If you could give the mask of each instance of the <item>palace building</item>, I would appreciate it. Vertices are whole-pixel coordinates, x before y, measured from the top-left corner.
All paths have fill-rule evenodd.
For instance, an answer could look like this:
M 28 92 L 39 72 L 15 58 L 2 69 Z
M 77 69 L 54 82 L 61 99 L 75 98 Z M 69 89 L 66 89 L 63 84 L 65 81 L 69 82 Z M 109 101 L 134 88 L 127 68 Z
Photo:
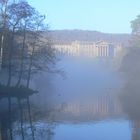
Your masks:
M 105 42 L 106 41 L 90 42 L 78 41 L 74 41 L 74 42 L 66 44 L 60 44 L 62 43 L 57 44 L 57 43 L 53 45 L 53 48 L 55 48 L 56 52 L 63 54 L 71 55 L 74 56 L 78 56 L 82 55 L 92 57 L 114 57 L 116 56 L 118 52 L 122 50 L 122 48 L 121 44 L 117 44 Z

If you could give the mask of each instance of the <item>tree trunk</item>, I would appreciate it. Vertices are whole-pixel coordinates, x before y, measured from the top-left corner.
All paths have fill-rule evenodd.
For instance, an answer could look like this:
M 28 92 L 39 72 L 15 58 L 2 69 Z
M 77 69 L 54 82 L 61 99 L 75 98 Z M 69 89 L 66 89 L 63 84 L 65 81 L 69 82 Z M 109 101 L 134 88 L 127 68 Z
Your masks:
M 12 57 L 13 53 L 14 39 L 15 27 L 13 27 L 12 36 L 12 41 L 9 54 L 9 64 L 8 68 L 9 72 L 8 75 L 8 79 L 7 86 L 10 86 L 11 85 L 12 73 Z
M 8 0 L 6 0 L 5 3 L 4 15 L 3 19 L 4 17 L 3 29 L 1 39 L 0 53 L 0 70 L 2 68 L 3 60 L 3 55 L 4 41 L 6 29 L 6 18 L 7 14 L 6 16 L 7 8 L 7 6 Z
M 23 72 L 23 68 L 24 56 L 25 45 L 26 39 L 26 25 L 25 25 L 23 39 L 23 43 L 21 53 L 21 62 L 20 67 L 19 76 L 16 86 L 18 87 L 21 81 L 22 76 Z
M 31 54 L 29 66 L 28 72 L 27 83 L 26 87 L 29 88 L 30 80 L 31 76 L 31 72 L 33 60 L 33 58 L 35 47 L 33 46 L 32 54 Z

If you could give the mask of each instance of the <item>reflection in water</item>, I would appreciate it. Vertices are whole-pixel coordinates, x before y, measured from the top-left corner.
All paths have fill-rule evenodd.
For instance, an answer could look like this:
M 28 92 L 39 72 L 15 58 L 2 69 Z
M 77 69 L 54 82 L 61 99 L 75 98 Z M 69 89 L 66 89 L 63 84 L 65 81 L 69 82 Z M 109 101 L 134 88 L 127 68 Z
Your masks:
M 114 119 L 121 118 L 123 115 L 120 105 L 119 101 L 118 101 L 117 97 L 110 95 L 95 95 L 92 97 L 91 95 L 91 97 L 81 101 L 77 99 L 78 100 L 73 100 L 73 101 L 61 104 L 62 111 L 58 114 L 57 112 L 57 116 L 59 120 L 77 122 L 83 121 L 81 122 L 90 122 L 103 120 L 110 119 Z
M 41 76 L 37 75 L 32 84 L 32 86 L 38 86 L 40 90 L 40 94 L 34 96 L 32 100 L 35 103 L 37 99 L 37 105 L 35 105 L 35 112 L 32 110 L 34 118 L 35 136 L 38 140 L 69 140 L 73 139 L 74 140 L 78 139 L 85 140 L 85 139 L 89 140 L 93 139 L 100 140 L 105 139 L 110 140 L 114 139 L 115 140 L 140 140 L 140 112 L 138 108 L 140 102 L 139 101 L 138 85 L 131 80 L 127 79 L 124 83 L 125 76 L 124 74 L 122 79 L 121 73 L 117 69 L 116 65 L 117 61 L 117 58 L 111 59 L 99 59 L 83 57 L 72 57 L 62 56 L 62 60 L 58 63 L 58 67 L 62 67 L 66 74 L 66 78 L 64 79 L 59 76 L 44 73 L 43 72 Z M 30 134 L 27 123 L 24 129 L 26 138 L 30 138 Z M 15 140 L 21 140 L 18 136 L 18 128 L 15 123 Z M 44 84 L 40 84 L 42 80 Z M 37 109 L 38 106 L 38 113 L 36 113 Z M 130 77 L 126 76 L 126 77 L 131 79 Z
M 58 63 L 58 67 L 63 67 L 66 74 L 66 79 L 62 79 L 62 78 L 58 76 L 48 75 L 47 77 L 45 72 L 43 78 L 38 76 L 35 80 L 39 84 L 41 80 L 46 81 L 45 77 L 50 79 L 50 88 L 45 86 L 45 82 L 41 90 L 41 94 L 37 98 L 40 102 L 40 106 L 44 111 L 49 112 L 49 120 L 48 117 L 48 113 L 41 118 L 40 126 L 36 127 L 36 134 L 41 131 L 45 127 L 41 125 L 41 123 L 47 126 L 51 120 L 50 126 L 52 126 L 49 130 L 50 133 L 48 133 L 48 129 L 43 133 L 44 139 L 50 138 L 54 140 L 77 139 L 100 139 L 121 139 L 125 138 L 126 140 L 130 140 L 131 134 L 129 124 L 126 114 L 122 110 L 119 95 L 121 88 L 121 79 L 119 74 L 116 70 L 115 64 L 116 60 L 107 58 L 108 59 L 96 59 L 84 57 L 71 57 L 63 56 L 61 61 Z M 49 95 L 49 100 L 46 91 L 52 91 L 53 88 L 53 93 Z M 116 134 L 117 129 L 121 126 L 122 129 Z M 104 136 L 99 134 L 104 130 Z M 81 135 L 84 134 L 85 136 Z

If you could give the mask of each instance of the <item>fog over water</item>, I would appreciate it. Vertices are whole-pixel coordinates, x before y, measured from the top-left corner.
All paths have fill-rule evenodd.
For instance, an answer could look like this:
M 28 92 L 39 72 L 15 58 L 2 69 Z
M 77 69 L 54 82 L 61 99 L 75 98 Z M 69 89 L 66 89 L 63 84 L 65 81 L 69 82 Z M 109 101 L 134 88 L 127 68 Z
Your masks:
M 33 83 L 34 87 L 40 90 L 40 94 L 33 97 L 34 102 L 38 101 L 37 103 L 44 112 L 49 112 L 48 115 L 42 117 L 42 118 L 39 122 L 40 129 L 45 125 L 48 132 L 42 132 L 43 136 L 49 139 L 56 140 L 63 140 L 67 139 L 69 140 L 74 139 L 72 140 L 80 139 L 85 140 L 96 139 L 100 140 L 104 139 L 113 140 L 111 139 L 117 140 L 119 139 L 132 140 L 139 135 L 139 120 L 130 117 L 130 113 L 131 114 L 136 117 L 137 115 L 136 111 L 131 112 L 131 99 L 134 100 L 127 94 L 125 94 L 126 89 L 124 88 L 126 84 L 125 80 L 126 80 L 125 76 L 123 73 L 124 69 L 120 63 L 119 64 L 120 59 L 116 58 L 102 57 L 94 58 L 82 56 L 75 56 L 59 55 L 60 60 L 57 64 L 57 67 L 62 69 L 64 72 L 63 76 L 51 74 L 45 72 L 40 75 L 36 76 Z M 134 108 L 133 105 L 132 103 L 132 108 Z

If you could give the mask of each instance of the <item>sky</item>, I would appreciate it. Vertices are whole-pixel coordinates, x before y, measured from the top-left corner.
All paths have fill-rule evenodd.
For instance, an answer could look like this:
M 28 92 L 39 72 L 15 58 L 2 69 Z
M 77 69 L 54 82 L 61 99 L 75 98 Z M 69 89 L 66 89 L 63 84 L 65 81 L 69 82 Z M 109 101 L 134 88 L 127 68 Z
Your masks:
M 131 33 L 131 26 L 130 22 L 136 18 L 136 16 L 140 14 L 140 0 L 28 0 L 29 3 L 34 7 L 41 13 L 46 15 L 47 22 L 49 25 L 51 30 L 55 30 L 55 29 L 59 30 L 64 29 L 74 29 L 91 30 L 103 32 L 108 33 Z

